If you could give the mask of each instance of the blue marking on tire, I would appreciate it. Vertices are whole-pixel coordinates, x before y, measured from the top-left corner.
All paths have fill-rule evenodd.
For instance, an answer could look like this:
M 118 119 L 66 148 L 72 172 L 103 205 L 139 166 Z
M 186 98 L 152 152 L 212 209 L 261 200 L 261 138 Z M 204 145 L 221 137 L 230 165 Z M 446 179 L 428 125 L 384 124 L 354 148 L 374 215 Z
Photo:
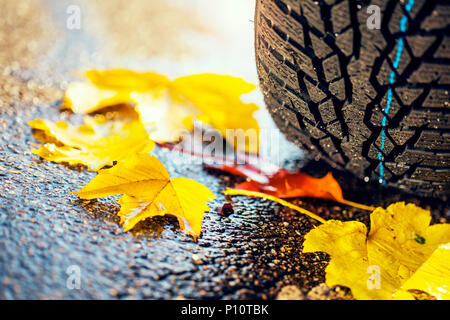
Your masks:
M 379 182 L 386 186 L 386 182 L 384 178 L 384 161 L 382 153 L 385 147 L 386 129 L 387 116 L 391 107 L 393 94 L 392 91 L 392 86 L 395 81 L 395 74 L 400 62 L 404 46 L 404 41 L 403 37 L 400 37 L 397 42 L 397 50 L 395 58 L 393 65 L 394 70 L 390 72 L 389 80 L 389 84 L 386 107 L 384 110 L 384 115 L 382 121 L 381 141 L 381 145 L 380 149 L 378 153 L 379 167 Z M 401 18 L 400 25 L 400 32 L 406 32 L 406 25 L 409 18 L 405 15 Z M 410 12 L 414 4 L 414 0 L 409 0 L 405 7 L 406 12 Z

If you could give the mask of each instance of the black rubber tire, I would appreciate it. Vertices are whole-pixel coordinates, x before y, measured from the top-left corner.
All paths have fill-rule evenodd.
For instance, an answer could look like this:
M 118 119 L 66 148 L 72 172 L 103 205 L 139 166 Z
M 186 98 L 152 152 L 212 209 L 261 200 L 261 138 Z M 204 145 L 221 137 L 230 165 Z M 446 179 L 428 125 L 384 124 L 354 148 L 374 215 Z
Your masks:
M 407 191 L 429 196 L 449 195 L 450 177 L 450 108 L 449 102 L 450 80 L 450 2 L 446 0 L 438 1 L 416 0 L 409 13 L 402 2 L 395 0 L 367 1 L 347 0 L 257 0 L 255 16 L 255 45 L 258 74 L 265 101 L 274 120 L 285 135 L 315 158 L 323 158 L 335 167 L 348 170 L 363 179 L 380 181 L 380 162 L 383 169 L 383 183 L 401 188 Z M 368 30 L 366 23 L 368 18 L 367 7 L 373 3 L 381 8 L 381 29 Z M 388 82 L 398 50 L 402 53 L 393 84 Z M 389 89 L 393 97 L 389 113 L 384 113 Z M 400 21 L 404 15 L 408 20 L 405 33 L 400 31 Z M 399 38 L 403 38 L 404 50 L 397 49 Z M 385 146 L 381 151 L 383 130 L 385 134 Z M 382 125 L 384 116 L 387 121 Z

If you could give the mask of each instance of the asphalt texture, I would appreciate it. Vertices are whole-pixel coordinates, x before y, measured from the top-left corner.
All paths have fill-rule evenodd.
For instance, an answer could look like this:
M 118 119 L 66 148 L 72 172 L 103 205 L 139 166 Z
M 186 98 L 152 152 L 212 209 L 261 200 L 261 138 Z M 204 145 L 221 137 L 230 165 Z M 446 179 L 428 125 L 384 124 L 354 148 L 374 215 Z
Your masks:
M 230 175 L 204 169 L 201 165 L 180 160 L 181 154 L 158 148 L 153 152 L 166 166 L 171 176 L 192 178 L 209 187 L 218 198 L 209 205 L 213 209 L 205 214 L 202 233 L 197 242 L 180 231 L 176 219 L 171 217 L 156 217 L 140 223 L 133 231 L 124 233 L 116 215 L 119 209 L 115 197 L 86 201 L 70 193 L 82 187 L 94 177 L 95 173 L 43 160 L 29 152 L 36 142 L 26 122 L 37 118 L 76 121 L 76 117 L 59 111 L 64 88 L 72 79 L 71 70 L 96 66 L 97 58 L 109 66 L 130 54 L 120 51 L 120 58 L 110 57 L 113 45 L 100 49 L 96 28 L 74 32 L 63 27 L 64 19 L 58 18 L 58 14 L 65 15 L 65 1 L 23 1 L 21 6 L 14 6 L 12 1 L 0 0 L 1 10 L 0 80 L 0 299 L 274 299 L 282 288 L 293 284 L 301 290 L 303 299 L 349 298 L 345 290 L 330 290 L 322 285 L 328 258 L 326 254 L 301 254 L 303 237 L 317 222 L 270 201 L 241 197 L 225 198 L 220 191 L 242 180 Z M 432 211 L 434 223 L 449 220 L 448 203 L 443 199 L 423 199 L 357 180 L 343 172 L 334 172 L 347 199 L 377 206 L 385 206 L 396 201 L 414 202 Z M 295 199 L 295 203 L 328 219 L 357 220 L 369 224 L 367 212 L 319 199 Z M 293 145 L 283 142 L 283 151 L 289 155 L 282 164 L 289 168 L 299 167 L 315 176 L 320 176 L 332 169 L 320 162 L 304 160 Z M 74 267 L 80 270 L 80 288 L 74 288 L 67 282 Z M 221 205 L 232 200 L 233 213 L 227 217 L 220 214 Z M 128 60 L 139 65 L 139 57 Z M 151 54 L 164 56 L 165 52 L 156 51 Z M 149 68 L 159 61 L 148 63 Z M 3 39 L 16 39 L 8 43 Z M 100 59 L 98 53 L 106 54 Z

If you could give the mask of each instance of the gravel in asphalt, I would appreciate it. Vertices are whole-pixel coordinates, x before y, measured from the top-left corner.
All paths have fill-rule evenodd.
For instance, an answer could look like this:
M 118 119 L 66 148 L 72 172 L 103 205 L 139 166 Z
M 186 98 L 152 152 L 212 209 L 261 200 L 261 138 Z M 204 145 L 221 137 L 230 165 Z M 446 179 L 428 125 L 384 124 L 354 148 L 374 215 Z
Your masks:
M 234 212 L 228 216 L 221 215 L 221 208 L 227 200 L 220 191 L 238 181 L 236 177 L 204 169 L 201 165 L 180 161 L 181 155 L 158 147 L 154 153 L 167 167 L 171 175 L 192 178 L 209 187 L 218 198 L 210 204 L 212 211 L 205 214 L 202 234 L 197 243 L 179 230 L 177 220 L 171 217 L 158 217 L 141 222 L 132 232 L 123 233 L 116 214 L 119 209 L 114 197 L 89 201 L 81 200 L 70 192 L 78 189 L 94 177 L 95 173 L 43 160 L 29 152 L 36 143 L 27 124 L 29 120 L 40 118 L 54 120 L 77 120 L 68 113 L 59 111 L 64 87 L 73 79 L 72 70 L 92 67 L 100 57 L 109 66 L 120 60 L 129 66 L 142 63 L 138 58 L 129 58 L 129 52 L 120 52 L 119 59 L 108 51 L 114 50 L 114 44 L 105 44 L 106 49 L 100 49 L 97 28 L 75 31 L 63 28 L 67 1 L 19 1 L 0 0 L 1 13 L 0 42 L 0 293 L 1 299 L 142 299 L 274 299 L 283 286 L 294 285 L 301 290 L 297 297 L 316 299 L 350 297 L 345 290 L 331 290 L 322 284 L 328 259 L 326 254 L 301 254 L 303 237 L 316 222 L 291 210 L 266 200 L 237 197 L 232 198 Z M 443 199 L 434 200 L 418 198 L 356 180 L 344 173 L 334 172 L 347 199 L 383 207 L 395 201 L 410 201 L 432 210 L 434 222 L 448 220 L 448 207 Z M 368 224 L 368 213 L 329 201 L 298 198 L 295 203 L 328 219 L 359 220 Z M 304 171 L 319 177 L 331 169 L 322 163 L 305 161 L 292 145 L 282 141 L 283 153 L 295 155 L 284 159 L 285 167 L 304 166 Z M 68 272 L 75 267 L 81 271 L 81 288 L 70 289 Z M 102 2 L 106 8 L 96 16 L 110 17 L 108 2 Z M 173 14 L 174 6 L 164 11 L 162 3 L 158 14 Z M 141 67 L 149 69 L 160 61 L 155 58 Z M 108 21 L 104 25 L 108 33 L 114 34 Z M 192 27 L 201 32 L 200 22 L 195 22 Z M 155 49 L 152 53 L 156 56 L 162 53 Z M 119 15 L 118 23 L 127 16 Z M 143 1 L 131 1 L 137 6 Z M 176 48 L 183 52 L 184 45 Z M 138 19 L 148 19 L 145 14 Z M 132 20 L 138 26 L 140 20 Z

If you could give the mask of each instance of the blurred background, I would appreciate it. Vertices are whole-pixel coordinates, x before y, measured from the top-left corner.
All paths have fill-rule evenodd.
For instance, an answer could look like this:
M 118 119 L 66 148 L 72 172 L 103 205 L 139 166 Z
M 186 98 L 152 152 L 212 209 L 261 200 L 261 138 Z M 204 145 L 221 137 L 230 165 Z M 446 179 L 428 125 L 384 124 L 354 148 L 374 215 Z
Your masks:
M 67 33 L 68 41 L 78 45 L 76 52 L 68 52 L 66 47 L 60 46 L 48 57 L 62 56 L 74 58 L 81 57 L 88 67 L 97 67 L 120 66 L 135 69 L 151 69 L 174 77 L 181 75 L 203 72 L 223 73 L 244 77 L 247 81 L 256 82 L 256 69 L 254 64 L 253 27 L 254 0 L 192 0 L 188 1 L 178 0 L 150 0 L 74 1 L 46 1 L 45 5 L 50 6 L 49 18 L 54 21 L 55 30 L 70 26 L 71 11 L 75 14 L 78 6 L 81 16 L 80 29 L 73 28 L 73 33 Z
M 9 91 L 15 86 L 18 79 L 32 82 L 20 96 L 26 95 L 37 104 L 41 99 L 50 101 L 60 99 L 68 83 L 86 69 L 126 68 L 141 71 L 151 70 L 173 77 L 206 72 L 238 76 L 251 83 L 258 84 L 254 50 L 254 0 L 108 0 L 22 0 L 18 1 L 0 0 L 1 11 L 0 28 L 0 66 L 4 91 Z M 264 107 L 263 97 L 258 89 L 242 98 L 247 102 L 255 102 L 263 108 L 255 114 L 265 134 L 270 130 L 270 139 L 262 139 L 261 152 L 266 157 L 277 155 L 272 161 L 277 162 L 284 157 L 302 157 L 298 148 L 282 147 L 291 145 L 279 132 Z M 29 86 L 36 90 L 31 92 Z M 22 91 L 18 88 L 12 91 Z M 276 145 L 276 151 L 271 150 Z
M 27 68 L 48 75 L 73 71 L 74 69 L 120 67 L 142 70 L 153 70 L 166 74 L 171 77 L 195 73 L 210 72 L 240 76 L 253 83 L 257 81 L 256 69 L 254 61 L 253 28 L 254 0 L 248 0 L 149 0 L 111 0 L 107 1 L 93 0 L 22 0 L 18 1 L 0 0 L 1 11 L 0 28 L 0 63 L 3 68 Z

